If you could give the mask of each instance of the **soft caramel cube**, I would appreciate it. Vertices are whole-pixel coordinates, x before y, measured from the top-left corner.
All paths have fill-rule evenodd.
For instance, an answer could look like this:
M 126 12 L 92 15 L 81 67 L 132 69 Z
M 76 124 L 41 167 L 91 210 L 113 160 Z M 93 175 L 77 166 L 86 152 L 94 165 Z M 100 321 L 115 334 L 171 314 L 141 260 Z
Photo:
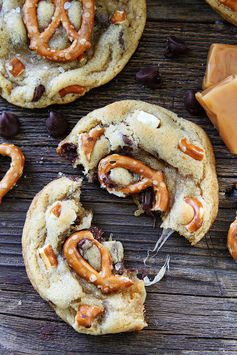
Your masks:
M 203 83 L 203 89 L 206 89 L 220 82 L 226 78 L 231 75 L 237 75 L 237 45 L 219 44 L 213 44 L 210 48 L 208 56 L 206 72 Z
M 205 110 L 208 116 L 212 122 L 218 130 L 220 135 L 231 153 L 237 154 L 237 76 L 230 76 L 218 84 L 210 88 L 205 90 L 201 93 L 197 93 L 196 97 Z

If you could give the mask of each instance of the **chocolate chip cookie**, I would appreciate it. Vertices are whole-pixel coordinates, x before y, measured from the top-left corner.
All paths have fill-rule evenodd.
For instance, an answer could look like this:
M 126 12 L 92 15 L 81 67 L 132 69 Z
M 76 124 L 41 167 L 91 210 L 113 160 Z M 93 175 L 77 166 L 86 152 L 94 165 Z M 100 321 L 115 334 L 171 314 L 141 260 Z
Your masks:
M 10 102 L 21 107 L 32 108 L 39 108 L 54 104 L 60 104 L 72 102 L 93 88 L 103 85 L 115 77 L 124 67 L 134 52 L 144 29 L 146 17 L 146 0 L 132 0 L 128 1 L 120 0 L 68 0 L 25 0 L 0 0 L 0 79 L 1 95 Z
M 95 227 L 91 228 L 92 212 L 84 209 L 80 202 L 81 179 L 75 180 L 65 177 L 50 182 L 34 199 L 27 214 L 22 240 L 24 261 L 29 279 L 42 298 L 48 302 L 62 319 L 73 327 L 77 332 L 95 335 L 140 330 L 146 326 L 144 318 L 144 304 L 146 293 L 143 281 L 139 280 L 134 274 L 122 267 L 124 254 L 122 244 L 117 241 L 105 241 L 101 236 L 101 232 Z
M 203 238 L 211 226 L 216 217 L 218 208 L 218 185 L 215 167 L 215 160 L 211 143 L 203 130 L 198 126 L 179 117 L 175 114 L 163 108 L 143 102 L 130 100 L 117 102 L 92 112 L 80 120 L 67 138 L 60 143 L 57 150 L 60 155 L 69 159 L 74 166 L 83 165 L 85 174 L 92 180 L 97 175 L 100 185 L 111 193 L 121 197 L 134 196 L 141 212 L 161 212 L 163 221 L 162 228 L 172 229 L 184 236 L 194 245 Z

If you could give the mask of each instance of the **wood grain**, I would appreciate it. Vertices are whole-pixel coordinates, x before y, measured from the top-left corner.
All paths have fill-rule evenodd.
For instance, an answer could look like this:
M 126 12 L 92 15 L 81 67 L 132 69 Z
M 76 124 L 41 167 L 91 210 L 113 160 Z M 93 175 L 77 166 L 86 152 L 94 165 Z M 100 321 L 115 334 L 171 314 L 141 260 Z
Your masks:
M 26 164 L 24 176 L 18 184 L 6 197 L 0 208 L 0 354 L 167 354 L 237 354 L 237 288 L 236 265 L 228 254 L 226 247 L 226 235 L 229 224 L 234 218 L 236 207 L 236 199 L 225 196 L 223 192 L 237 180 L 236 158 L 227 151 L 218 134 L 204 114 L 197 117 L 190 116 L 184 109 L 183 98 L 186 89 L 200 89 L 204 72 L 208 48 L 212 42 L 236 43 L 236 28 L 224 22 L 201 0 L 172 0 L 168 1 L 148 0 L 148 19 L 146 29 L 136 54 L 118 77 L 102 88 L 96 89 L 80 100 L 70 105 L 34 111 L 19 109 L 0 99 L 0 109 L 17 113 L 22 123 L 21 132 L 12 142 L 22 147 L 26 157 Z M 147 289 L 146 316 L 150 326 L 142 332 L 135 334 L 124 334 L 95 337 L 79 335 L 58 318 L 50 308 L 33 289 L 26 275 L 21 253 L 21 235 L 26 212 L 33 197 L 44 185 L 57 176 L 58 172 L 76 175 L 81 173 L 79 169 L 75 170 L 66 162 L 56 155 L 55 151 L 58 141 L 49 137 L 45 128 L 45 120 L 50 110 L 60 111 L 69 119 L 71 129 L 78 119 L 92 110 L 117 100 L 127 98 L 145 100 L 165 107 L 202 126 L 209 135 L 214 145 L 220 189 L 220 208 L 217 220 L 208 234 L 195 248 L 191 248 L 183 238 L 176 236 L 169 240 L 150 269 L 153 275 L 168 253 L 171 257 L 170 271 L 162 282 Z M 128 266 L 143 269 L 143 259 L 148 248 L 152 248 L 160 232 L 158 219 L 154 229 L 154 221 L 148 217 L 135 218 L 133 214 L 135 208 L 130 199 L 122 200 L 107 194 L 96 186 L 85 182 L 82 197 L 83 203 L 94 210 L 94 223 L 124 243 Z M 144 65 L 159 64 L 163 82 L 162 88 L 154 91 L 140 86 L 134 79 L 136 71 Z M 185 39 L 190 49 L 188 55 L 177 60 L 166 60 L 163 54 L 166 40 L 169 35 L 176 35 Z M 1 174 L 7 170 L 9 161 L 1 157 Z

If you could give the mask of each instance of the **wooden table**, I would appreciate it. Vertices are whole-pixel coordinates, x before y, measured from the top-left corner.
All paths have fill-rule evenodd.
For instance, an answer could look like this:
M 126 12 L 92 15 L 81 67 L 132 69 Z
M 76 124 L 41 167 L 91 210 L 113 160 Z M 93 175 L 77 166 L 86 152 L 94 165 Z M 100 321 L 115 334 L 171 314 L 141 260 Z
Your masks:
M 121 74 L 109 84 L 93 91 L 73 104 L 52 109 L 63 113 L 73 127 L 80 117 L 92 110 L 117 100 L 128 98 L 139 99 L 161 105 L 202 126 L 209 135 L 213 143 L 217 160 L 217 169 L 220 186 L 220 208 L 217 220 L 209 233 L 194 249 L 181 237 L 173 237 L 164 246 L 151 270 L 154 274 L 169 252 L 171 258 L 170 270 L 166 277 L 157 285 L 147 289 L 146 316 L 149 326 L 140 333 L 123 334 L 98 337 L 80 335 L 58 318 L 50 308 L 33 289 L 26 275 L 21 253 L 21 235 L 26 212 L 33 197 L 45 184 L 57 177 L 58 172 L 76 175 L 80 172 L 71 168 L 69 164 L 56 155 L 55 151 L 58 141 L 49 137 L 45 128 L 45 122 L 49 109 L 31 111 L 19 109 L 1 100 L 1 109 L 15 112 L 21 118 L 22 126 L 21 132 L 12 142 L 22 147 L 26 157 L 26 164 L 24 176 L 15 189 L 8 194 L 0 208 L 0 354 L 187 354 L 208 354 L 237 354 L 237 266 L 228 254 L 226 247 L 226 237 L 229 224 L 234 218 L 237 201 L 232 197 L 227 197 L 222 193 L 237 180 L 236 159 L 227 150 L 209 120 L 203 115 L 197 117 L 189 115 L 184 109 L 183 97 L 186 90 L 200 88 L 204 72 L 207 52 L 212 42 L 236 43 L 236 28 L 226 23 L 220 22 L 220 18 L 201 0 L 172 0 L 168 1 L 148 0 L 148 19 L 146 29 L 137 52 Z M 90 206 L 94 211 L 94 222 L 125 244 L 127 265 L 134 267 L 143 267 L 143 259 L 148 248 L 152 248 L 161 231 L 158 227 L 154 228 L 152 219 L 148 217 L 137 218 L 133 216 L 134 206 L 130 200 L 123 200 L 112 196 L 93 185 L 85 182 L 82 199 L 86 206 Z M 135 82 L 134 76 L 138 69 L 149 64 L 159 64 L 164 82 L 162 88 L 154 91 L 142 87 Z M 177 60 L 166 60 L 163 55 L 166 40 L 169 35 L 176 35 L 185 39 L 190 49 L 189 54 Z M 1 159 L 1 173 L 7 170 L 8 160 Z

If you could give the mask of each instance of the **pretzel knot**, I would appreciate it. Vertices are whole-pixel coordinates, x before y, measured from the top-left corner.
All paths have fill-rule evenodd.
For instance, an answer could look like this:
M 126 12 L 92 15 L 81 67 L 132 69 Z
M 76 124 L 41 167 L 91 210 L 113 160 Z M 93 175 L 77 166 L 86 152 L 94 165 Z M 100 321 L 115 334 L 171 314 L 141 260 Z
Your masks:
M 164 181 L 164 176 L 161 171 L 157 171 L 147 166 L 142 162 L 131 157 L 114 154 L 101 160 L 98 167 L 98 176 L 101 186 L 106 188 L 110 192 L 117 192 L 121 193 L 125 195 L 130 195 L 138 193 L 150 187 L 153 187 L 155 194 L 155 202 L 152 210 L 166 212 L 169 207 L 169 193 L 166 185 Z M 114 187 L 110 188 L 107 184 L 108 181 L 110 181 L 109 176 L 110 171 L 115 168 L 123 168 L 128 170 L 143 177 L 142 179 L 127 186 L 118 187 Z
M 0 204 L 2 200 L 2 199 L 7 193 L 9 191 L 13 188 L 16 183 L 21 176 L 23 171 L 25 159 L 23 154 L 21 150 L 17 147 L 11 144 L 6 144 L 2 143 L 4 144 L 0 144 L 0 155 L 7 156 L 9 156 L 12 160 L 10 168 L 0 182 Z
M 51 22 L 46 29 L 42 32 L 39 31 L 37 16 L 37 6 L 40 0 L 26 0 L 23 11 L 24 11 L 24 21 L 27 28 L 29 39 L 30 37 L 30 49 L 35 50 L 40 55 L 52 61 L 61 62 L 73 61 L 82 55 L 91 45 L 90 40 L 94 22 L 94 13 L 95 11 L 94 0 L 81 0 L 82 4 L 82 20 L 81 27 L 78 32 L 70 21 L 65 4 L 69 0 L 53 0 L 55 7 L 55 11 Z M 49 42 L 55 33 L 61 23 L 64 28 L 72 44 L 67 48 L 60 50 L 53 49 L 49 47 Z
M 107 294 L 115 292 L 121 291 L 133 285 L 133 281 L 126 277 L 122 276 L 115 275 L 112 273 L 113 267 L 111 255 L 110 253 L 103 245 L 93 238 L 93 236 L 91 232 L 87 230 L 75 233 L 68 238 L 64 245 L 64 255 L 70 267 L 81 277 L 100 288 L 102 293 Z M 101 271 L 97 272 L 81 255 L 78 250 L 78 243 L 84 240 L 88 240 L 94 244 L 98 249 L 100 253 L 101 257 Z

